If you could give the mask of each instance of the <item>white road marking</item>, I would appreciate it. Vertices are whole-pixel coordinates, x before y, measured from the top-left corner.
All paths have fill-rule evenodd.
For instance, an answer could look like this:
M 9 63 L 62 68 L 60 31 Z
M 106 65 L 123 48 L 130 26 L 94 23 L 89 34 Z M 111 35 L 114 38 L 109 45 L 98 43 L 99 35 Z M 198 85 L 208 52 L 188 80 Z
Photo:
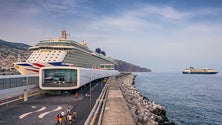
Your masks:
M 37 117 L 42 118 L 46 115 L 53 112 L 61 110 L 62 108 L 63 107 L 59 106 L 57 108 L 51 111 L 45 112 L 39 115 L 39 116 Z
M 28 115 L 33 113 L 42 111 L 46 109 L 46 107 L 42 107 L 41 109 L 31 112 L 25 113 L 19 116 L 19 119 L 22 119 Z
M 32 106 L 32 108 L 36 108 L 36 106 Z

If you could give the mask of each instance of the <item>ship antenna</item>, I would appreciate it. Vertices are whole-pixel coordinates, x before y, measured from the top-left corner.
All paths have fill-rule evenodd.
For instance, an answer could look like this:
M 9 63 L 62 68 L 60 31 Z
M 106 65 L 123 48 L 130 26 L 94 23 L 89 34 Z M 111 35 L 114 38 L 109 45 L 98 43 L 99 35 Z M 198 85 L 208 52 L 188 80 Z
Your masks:
M 67 34 L 65 29 L 63 29 L 61 33 L 61 38 L 63 39 L 67 39 L 67 35 L 70 35 L 68 34 Z

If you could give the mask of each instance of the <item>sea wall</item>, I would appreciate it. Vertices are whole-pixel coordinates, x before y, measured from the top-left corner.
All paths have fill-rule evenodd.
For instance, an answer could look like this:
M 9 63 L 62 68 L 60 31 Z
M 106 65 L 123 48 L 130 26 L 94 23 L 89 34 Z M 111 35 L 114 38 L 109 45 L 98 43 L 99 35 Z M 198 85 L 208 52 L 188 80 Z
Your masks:
M 136 76 L 132 74 L 125 74 L 117 77 L 117 80 L 118 84 L 122 91 L 122 93 L 127 103 L 129 109 L 136 125 L 174 125 L 174 123 L 169 121 L 167 117 L 166 116 L 166 111 L 164 107 L 159 105 L 152 101 L 151 101 L 147 98 L 142 96 L 136 89 L 133 85 L 134 84 L 134 80 Z

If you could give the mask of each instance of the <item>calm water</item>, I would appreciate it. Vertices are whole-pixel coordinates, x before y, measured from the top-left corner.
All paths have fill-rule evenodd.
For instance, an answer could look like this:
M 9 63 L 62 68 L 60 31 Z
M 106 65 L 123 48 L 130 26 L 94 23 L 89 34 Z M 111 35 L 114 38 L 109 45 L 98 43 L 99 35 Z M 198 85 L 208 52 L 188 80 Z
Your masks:
M 222 74 L 210 75 L 200 75 L 176 73 L 133 73 L 137 75 L 135 82 L 135 86 L 140 93 L 144 96 L 157 103 L 165 107 L 167 111 L 167 117 L 178 125 L 222 125 Z

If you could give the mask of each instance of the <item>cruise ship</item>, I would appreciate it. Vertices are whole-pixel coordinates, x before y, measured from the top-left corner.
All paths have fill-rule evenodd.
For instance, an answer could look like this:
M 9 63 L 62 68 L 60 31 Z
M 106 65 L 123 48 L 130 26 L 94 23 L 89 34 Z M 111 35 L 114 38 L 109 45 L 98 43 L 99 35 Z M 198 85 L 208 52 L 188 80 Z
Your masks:
M 183 71 L 183 74 L 214 74 L 218 73 L 218 72 L 212 69 L 206 69 L 208 68 L 202 69 L 195 69 L 192 67 L 188 68 Z
M 66 30 L 62 30 L 60 38 L 52 39 L 45 40 L 41 41 L 34 46 L 29 48 L 29 49 L 32 53 L 28 59 L 24 62 L 18 62 L 14 63 L 15 68 L 17 69 L 20 74 L 25 75 L 39 74 L 39 69 L 43 67 L 58 66 L 62 66 L 79 67 L 97 69 L 105 69 L 110 70 L 114 69 L 114 62 L 112 58 L 111 57 L 107 57 L 105 51 L 103 51 L 99 48 L 97 48 L 95 52 L 89 49 L 86 41 L 77 42 L 72 40 L 68 40 L 67 37 Z

